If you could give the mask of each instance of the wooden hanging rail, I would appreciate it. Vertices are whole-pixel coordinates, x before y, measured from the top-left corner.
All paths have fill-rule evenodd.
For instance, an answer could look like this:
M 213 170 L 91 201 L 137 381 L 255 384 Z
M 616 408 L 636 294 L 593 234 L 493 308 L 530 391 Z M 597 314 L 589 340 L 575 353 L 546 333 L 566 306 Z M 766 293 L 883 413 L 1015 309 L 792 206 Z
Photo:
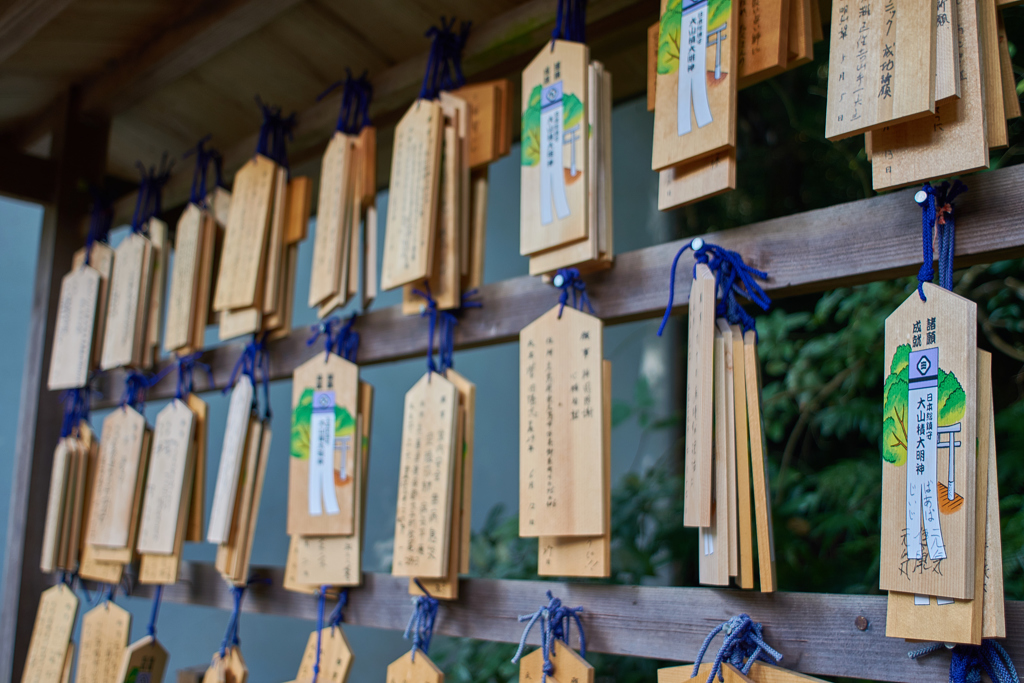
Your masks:
M 434 633 L 518 644 L 523 628 L 516 616 L 531 613 L 546 602 L 545 591 L 550 590 L 567 605 L 584 607 L 584 623 L 588 650 L 656 659 L 692 661 L 709 631 L 733 615 L 745 613 L 764 625 L 765 639 L 784 655 L 784 666 L 809 674 L 912 683 L 943 680 L 948 676 L 949 656 L 941 652 L 915 661 L 906 656 L 915 645 L 884 636 L 886 596 L 778 592 L 773 594 L 706 588 L 653 587 L 508 580 L 462 579 L 459 601 L 442 601 Z M 350 589 L 349 603 L 345 610 L 345 623 L 394 630 L 405 629 L 410 610 L 407 578 L 378 573 L 363 573 L 363 587 Z M 271 580 L 271 585 L 253 584 L 243 603 L 244 611 L 316 620 L 316 597 L 283 590 L 283 569 L 262 567 L 254 572 Z M 211 564 L 183 563 L 180 582 L 164 588 L 162 600 L 232 609 L 232 596 L 215 568 Z M 1024 601 L 1006 602 L 1007 632 L 1020 634 L 1024 628 Z M 1024 660 L 1024 639 L 1001 640 L 1015 661 Z M 153 586 L 135 586 L 133 596 L 152 597 Z M 539 645 L 539 633 L 534 630 L 528 642 Z
M 918 271 L 922 258 L 918 241 L 920 212 L 912 198 L 914 190 L 906 190 L 704 235 L 706 240 L 741 253 L 749 264 L 770 274 L 765 290 L 776 298 L 907 275 Z M 956 248 L 957 267 L 1024 256 L 1024 198 L 1018 190 L 1024 182 L 1024 166 L 1015 166 L 971 177 L 970 191 L 958 200 Z M 609 325 L 662 316 L 667 299 L 668 276 L 672 257 L 687 241 L 681 240 L 617 255 L 613 269 L 584 278 L 597 315 Z M 462 313 L 456 332 L 456 348 L 462 349 L 515 341 L 520 330 L 553 305 L 557 301 L 556 291 L 538 278 L 525 276 L 483 286 L 479 298 L 485 306 Z M 374 364 L 412 357 L 426 352 L 426 323 L 417 316 L 403 316 L 399 305 L 365 314 L 356 323 L 361 336 L 360 364 Z M 288 337 L 270 345 L 272 379 L 286 378 L 314 352 L 306 345 L 307 329 L 297 329 Z M 212 367 L 216 386 L 224 387 L 243 346 L 233 343 L 207 351 L 202 359 Z M 121 370 L 108 373 L 99 381 L 100 398 L 93 403 L 97 409 L 118 403 L 125 375 Z M 174 372 L 149 392 L 150 399 L 174 396 Z M 676 287 L 676 314 L 685 309 L 688 287 Z M 692 264 L 692 259 L 685 255 L 680 264 Z

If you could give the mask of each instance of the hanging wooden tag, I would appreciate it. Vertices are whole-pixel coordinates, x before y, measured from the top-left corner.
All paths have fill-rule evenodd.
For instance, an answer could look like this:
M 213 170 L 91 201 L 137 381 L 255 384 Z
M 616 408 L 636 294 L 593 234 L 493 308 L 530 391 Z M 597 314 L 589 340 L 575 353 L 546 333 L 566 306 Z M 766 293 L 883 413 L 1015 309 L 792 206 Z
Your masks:
M 185 524 L 188 506 L 183 500 L 191 483 L 194 462 L 193 431 L 196 418 L 185 402 L 175 398 L 158 413 L 155 423 L 153 449 L 150 459 L 137 548 L 140 553 L 167 555 L 173 554 L 178 528 Z
M 841 139 L 886 125 L 891 125 L 925 116 L 935 111 L 935 63 L 936 39 L 935 26 L 936 6 L 934 2 L 897 2 L 893 0 L 867 0 L 856 5 L 846 2 L 836 2 L 833 6 L 826 122 L 826 137 L 831 140 Z
M 68 439 L 62 437 L 58 442 L 52 461 L 50 484 L 44 526 L 40 564 L 40 570 L 46 573 L 53 572 L 56 566 L 60 534 L 67 492 L 67 483 L 69 467 Z
M 362 228 L 361 224 L 363 213 L 363 192 L 365 164 L 363 160 L 366 151 L 361 142 L 362 138 L 357 136 L 353 151 L 354 163 L 352 183 L 353 187 L 353 199 L 350 203 L 349 230 L 349 243 L 346 249 L 348 256 L 348 264 L 346 270 L 346 281 L 344 285 L 344 294 L 346 303 L 359 292 L 360 272 L 360 267 L 362 256 Z
M 227 542 L 229 535 L 245 444 L 253 402 L 254 387 L 248 375 L 242 374 L 233 388 L 228 410 L 228 415 L 210 516 L 207 538 L 208 542 L 218 544 Z
M 364 126 L 361 130 L 358 137 L 358 144 L 362 153 L 361 158 L 362 165 L 361 170 L 361 204 L 365 206 L 375 206 L 377 187 L 377 166 L 376 162 L 377 146 L 376 129 L 372 126 Z
M 77 675 L 76 682 L 81 683 L 108 683 L 116 678 L 124 649 L 127 647 L 130 631 L 131 613 L 109 600 L 107 600 L 83 615 L 81 628 Z
M 443 92 L 438 95 L 444 114 L 454 120 L 457 137 L 457 156 L 454 175 L 458 178 L 454 192 L 457 199 L 458 233 L 460 276 L 465 276 L 468 272 L 469 264 L 470 226 L 470 180 L 469 151 L 469 106 L 467 101 L 449 92 Z
M 733 33 L 738 22 L 737 3 L 730 1 L 714 3 L 665 0 L 662 5 L 657 70 L 655 121 L 652 168 L 658 171 L 683 162 L 726 151 L 736 146 L 736 120 L 738 43 Z
M 726 586 L 729 582 L 729 550 L 731 543 L 729 523 L 729 495 L 728 459 L 726 429 L 727 412 L 724 388 L 725 378 L 724 337 L 719 330 L 715 328 L 713 342 L 714 357 L 713 362 L 713 447 L 714 494 L 711 525 L 699 529 L 699 579 L 702 584 Z
M 274 315 L 282 308 L 281 293 L 285 288 L 283 284 L 283 274 L 285 250 L 284 239 L 287 187 L 287 170 L 279 166 L 275 170 L 270 223 L 268 230 L 265 273 L 262 284 L 262 312 L 266 318 Z M 273 329 L 265 323 L 264 330 Z
M 986 135 L 989 149 L 1002 149 L 1009 145 L 1009 139 L 1003 99 L 1002 76 L 1000 68 L 1000 52 L 998 36 L 996 0 L 978 0 L 978 28 L 982 70 L 983 86 L 982 90 L 985 109 Z
M 114 259 L 114 250 L 107 244 L 100 242 L 93 242 L 90 252 L 89 266 L 98 272 L 100 276 L 98 291 L 92 348 L 91 367 L 98 367 L 100 363 L 105 326 L 109 291 Z M 72 271 L 85 265 L 86 248 L 82 247 L 73 254 L 72 265 Z
M 362 281 L 362 306 L 365 311 L 376 297 L 378 290 L 377 244 L 378 240 L 378 220 L 376 206 L 369 206 L 366 211 L 365 223 L 366 227 L 365 251 L 363 257 L 364 267 Z
M 760 592 L 774 592 L 776 584 L 775 552 L 770 490 L 766 461 L 767 450 L 760 404 L 761 398 L 761 382 L 759 361 L 757 355 L 757 334 L 753 329 L 744 333 L 744 368 L 746 388 L 747 420 L 749 431 L 750 455 L 756 525 L 760 586 Z
M 41 594 L 23 672 L 22 680 L 52 683 L 62 680 L 65 664 L 66 655 L 76 618 L 79 601 L 74 592 L 63 583 L 58 583 Z
M 684 526 L 710 527 L 712 522 L 712 461 L 713 383 L 715 280 L 706 264 L 697 264 L 691 286 L 688 309 L 686 436 L 684 518 Z
M 203 234 L 203 211 L 198 205 L 190 203 L 185 209 L 177 224 L 175 244 L 175 255 L 170 286 L 164 344 L 165 351 L 172 352 L 189 345 L 195 337 L 193 326 L 194 320 L 193 309 L 197 301 L 197 287 L 199 279 L 200 257 Z
M 594 668 L 574 650 L 564 644 L 561 640 L 555 639 L 551 648 L 550 660 L 554 668 L 554 672 L 545 678 L 552 683 L 594 683 Z M 523 657 L 520 661 L 520 683 L 543 681 L 544 658 L 542 649 L 538 649 Z
M 69 524 L 70 528 L 66 542 L 66 550 L 65 569 L 69 571 L 76 571 L 80 562 L 80 553 L 85 493 L 87 483 L 89 460 L 88 448 L 80 438 L 75 438 L 74 481 L 74 486 Z
M 218 337 L 221 341 L 225 341 L 257 333 L 261 331 L 263 323 L 262 311 L 258 306 L 245 309 L 240 309 L 220 312 L 219 320 Z
M 736 424 L 734 390 L 733 332 L 726 319 L 718 318 L 716 324 L 723 341 L 722 372 L 720 377 L 716 368 L 716 381 L 722 379 L 722 384 L 715 387 L 717 405 L 719 392 L 723 395 L 725 422 L 724 435 L 726 447 L 725 451 L 727 462 L 728 526 L 729 536 L 728 555 L 729 577 L 738 577 L 739 569 L 738 509 Z
M 161 683 L 166 669 L 168 654 L 161 644 L 152 636 L 147 635 L 132 644 L 124 650 L 115 683 L 138 683 L 143 680 L 152 683 Z
M 343 244 L 343 228 L 352 190 L 350 172 L 353 159 L 353 138 L 337 130 L 332 137 L 322 158 L 320 191 L 318 203 L 317 228 L 315 235 L 308 306 L 315 307 L 325 300 L 338 294 L 338 285 L 342 268 Z
M 99 271 L 84 265 L 71 271 L 62 278 L 59 303 L 49 369 L 48 388 L 54 390 L 82 387 L 87 384 L 92 358 L 92 348 L 98 303 L 100 276 Z
M 538 576 L 562 576 L 604 578 L 611 576 L 611 361 L 603 360 L 602 367 L 603 399 L 602 403 L 603 423 L 603 469 L 605 481 L 605 505 L 604 534 L 594 537 L 540 537 L 538 545 Z
M 228 582 L 233 582 L 237 557 L 240 546 L 240 531 L 246 506 L 243 502 L 251 489 L 251 484 L 255 477 L 255 470 L 258 465 L 260 432 L 261 424 L 254 412 L 248 418 L 243 440 L 244 446 L 241 458 L 237 486 L 230 510 L 230 525 L 226 541 L 218 545 L 215 561 L 215 567 Z
M 788 51 L 790 14 L 790 4 L 801 0 L 739 0 L 738 23 L 738 54 L 737 59 L 739 77 L 738 88 L 742 89 L 785 71 L 788 67 L 789 56 Z
M 997 34 L 999 46 L 1000 71 L 1004 105 L 1004 115 L 1007 120 L 1022 116 L 1019 98 L 1016 89 L 1016 78 L 1009 50 L 1009 45 L 1002 10 L 997 10 Z
M 341 627 L 327 627 L 318 632 L 314 631 L 310 634 L 295 680 L 300 681 L 312 681 L 314 677 L 314 669 L 317 659 L 317 646 L 320 645 L 319 672 L 316 680 L 334 683 L 344 683 L 348 677 L 354 657 L 351 648 Z
M 441 148 L 443 121 L 439 103 L 420 99 L 413 104 L 396 126 L 395 133 L 383 261 L 380 286 L 385 291 L 429 277 L 433 258 L 433 237 L 437 220 L 438 188 L 440 178 Z
M 983 596 L 986 562 L 986 528 L 988 500 L 989 431 L 987 427 L 992 418 L 990 411 L 992 406 L 991 397 L 991 353 L 977 350 L 977 417 L 978 433 L 976 477 L 973 503 L 976 507 L 974 547 L 971 559 L 974 564 L 974 599 L 954 600 L 891 591 L 887 601 L 886 635 L 890 637 L 981 645 L 984 601 Z
M 191 542 L 201 542 L 203 538 L 203 523 L 205 499 L 207 436 L 209 405 L 197 395 L 192 393 L 187 396 L 186 402 L 195 417 L 193 436 L 195 455 L 194 473 L 190 506 L 185 540 Z
M 259 305 L 259 284 L 265 264 L 267 235 L 269 226 L 277 166 L 272 160 L 257 154 L 236 173 L 229 214 L 225 231 L 213 307 L 217 311 L 255 307 Z
M 130 528 L 134 525 L 132 519 L 138 485 L 145 467 L 143 442 L 146 428 L 145 418 L 133 408 L 126 406 L 112 411 L 103 421 L 103 438 L 100 449 L 96 485 L 94 490 L 93 513 L 88 538 L 90 544 L 124 549 L 128 545 Z
M 588 238 L 588 166 L 589 148 L 586 131 L 587 119 L 589 50 L 585 44 L 554 39 L 523 71 L 522 84 L 523 97 L 521 166 L 520 253 L 526 256 Z
M 88 542 L 88 534 L 91 527 L 93 504 L 98 497 L 94 492 L 98 479 L 99 444 L 92 436 L 91 430 L 83 429 L 84 442 L 89 444 L 88 452 L 87 479 L 84 499 L 83 516 L 84 529 L 80 543 L 80 562 L 78 571 L 80 576 L 84 579 L 112 585 L 116 585 L 120 582 L 124 566 L 115 562 L 103 562 L 96 558 L 95 546 Z
M 738 325 L 731 326 L 733 351 L 733 390 L 735 425 L 735 436 L 737 471 L 737 494 L 739 571 L 737 577 L 737 585 L 744 589 L 754 589 L 753 514 L 752 510 L 750 453 L 748 449 L 748 435 L 746 385 L 743 333 Z
M 152 247 L 152 270 L 144 336 L 145 342 L 142 361 L 143 367 L 152 367 L 155 363 L 160 346 L 164 320 L 164 302 L 166 291 L 170 249 L 168 225 L 160 219 L 154 217 L 147 222 L 147 231 Z
M 978 0 L 960 0 L 956 5 L 959 25 L 958 52 L 961 93 L 959 98 L 937 105 L 934 116 L 873 131 L 869 142 L 874 190 L 892 189 L 919 183 L 928 179 L 968 173 L 988 166 L 989 157 L 983 96 L 978 20 Z
M 677 165 L 663 170 L 659 172 L 658 199 L 658 210 L 665 211 L 680 208 L 721 194 L 736 188 L 736 164 L 735 149 L 731 148 L 702 159 Z
M 992 393 L 984 397 L 989 403 L 987 500 L 985 533 L 986 537 L 983 591 L 983 617 L 982 638 L 1006 638 L 1005 607 L 1003 575 L 1003 559 L 1001 543 L 1000 514 L 995 428 L 995 414 Z
M 415 652 L 414 658 L 411 650 L 390 664 L 387 668 L 386 677 L 386 683 L 444 683 L 444 674 L 429 658 L 423 651 Z
M 356 433 L 356 419 L 358 408 L 359 367 L 333 353 L 327 354 L 319 352 L 293 372 L 292 419 L 289 476 L 288 534 L 304 536 L 352 535 L 354 528 Z
M 261 470 L 265 471 L 263 454 L 266 443 L 263 439 L 264 424 L 254 416 L 250 421 L 246 447 L 245 465 L 240 477 L 235 513 L 233 517 L 231 537 L 226 547 L 227 553 L 227 560 L 224 572 L 225 578 L 233 583 L 237 582 L 246 561 L 247 541 L 253 520 L 254 512 L 253 501 L 260 495 L 262 488 Z
M 214 314 L 211 307 L 212 299 L 215 258 L 218 254 L 218 241 L 222 229 L 218 225 L 212 211 L 205 211 L 201 223 L 201 238 L 199 250 L 199 262 L 197 270 L 196 298 L 193 307 L 193 319 L 189 322 L 192 332 L 187 349 L 183 349 L 182 353 L 200 350 L 205 346 L 205 334 L 207 325 Z
M 955 0 L 937 0 L 936 9 L 936 73 L 935 94 L 936 104 L 953 97 L 960 97 L 961 91 L 961 85 L 959 67 L 959 48 L 958 13 Z
M 470 572 L 471 519 L 475 426 L 476 385 L 450 367 L 446 372 L 446 378 L 458 389 L 460 405 L 464 412 L 463 444 L 461 451 L 457 451 L 457 457 L 461 455 L 461 462 L 463 473 L 462 487 L 460 532 L 461 536 L 459 555 L 460 555 L 459 572 L 465 574 Z
M 483 275 L 486 241 L 486 227 L 488 196 L 488 170 L 484 168 L 473 172 L 470 182 L 470 264 L 469 271 L 463 281 L 462 290 L 467 291 L 481 287 L 484 280 Z
M 233 582 L 237 586 L 245 586 L 247 582 L 260 506 L 272 439 L 272 432 L 269 421 L 262 422 L 262 428 L 259 433 L 257 462 L 254 474 L 251 490 L 247 498 L 242 501 L 247 513 L 239 523 L 238 543 L 234 559 Z
M 498 98 L 498 87 L 494 81 L 482 83 L 472 83 L 454 91 L 450 94 L 468 103 L 468 164 L 473 170 L 485 166 L 499 158 L 498 144 L 499 140 L 498 126 L 500 116 Z
M 66 570 L 68 566 L 68 550 L 71 528 L 71 521 L 75 504 L 75 494 L 77 472 L 79 459 L 78 454 L 79 449 L 76 438 L 67 438 L 66 473 L 64 484 L 64 501 L 62 507 L 62 516 L 60 524 L 57 545 L 57 567 Z
M 497 106 L 499 114 L 498 125 L 496 132 L 498 142 L 496 143 L 499 151 L 499 157 L 507 156 L 510 152 L 512 139 L 512 125 L 513 107 L 511 82 L 507 79 L 499 79 L 493 82 L 497 85 Z
M 121 503 L 131 506 L 127 508 L 128 518 L 128 529 L 127 542 L 122 546 L 109 546 L 97 543 L 93 548 L 96 559 L 106 562 L 117 562 L 126 565 L 135 559 L 135 545 L 145 482 L 143 474 L 148 469 L 148 458 L 152 441 L 152 430 L 146 424 L 142 437 L 142 447 L 134 482 L 134 496 Z
M 455 386 L 441 375 L 428 372 L 406 393 L 404 411 L 392 575 L 431 578 L 444 578 L 448 568 L 455 460 L 456 423 L 458 408 L 458 392 Z
M 818 0 L 789 0 L 789 14 L 787 48 L 788 58 L 787 69 L 792 69 L 798 66 L 808 63 L 813 60 L 813 31 L 811 15 L 813 6 L 817 4 Z
M 137 367 L 144 367 L 148 365 L 149 358 L 148 347 L 149 340 L 148 338 L 150 314 L 149 314 L 152 292 L 154 270 L 157 263 L 158 255 L 151 240 L 147 240 L 142 263 L 141 291 L 138 299 L 135 317 L 135 327 L 133 343 L 133 364 Z
M 311 211 L 312 191 L 312 179 L 307 176 L 296 176 L 289 179 L 287 186 L 287 214 L 285 224 L 284 240 L 286 244 L 296 244 L 305 240 L 308 233 L 308 225 Z
M 746 677 L 755 683 L 828 683 L 827 681 L 785 668 L 760 661 L 755 661 Z M 727 664 L 730 669 L 736 671 L 732 666 Z M 704 674 L 705 679 L 708 674 Z
M 882 463 L 883 474 L 880 589 L 960 599 L 974 598 L 975 469 L 976 465 L 977 315 L 975 303 L 930 283 L 923 283 L 927 303 L 914 291 L 886 321 L 886 377 L 884 387 Z
M 601 423 L 602 390 L 603 324 L 600 319 L 566 306 L 559 317 L 560 306 L 556 305 L 520 332 L 520 536 L 600 536 L 604 530 L 605 501 L 603 468 L 600 460 L 604 451 Z
M 693 665 L 691 664 L 675 667 L 658 669 L 658 683 L 685 683 L 690 682 L 699 683 L 707 680 L 712 671 L 713 663 L 706 662 L 701 664 L 696 674 L 693 674 Z M 752 683 L 753 679 L 746 676 L 731 664 L 723 661 L 720 671 L 725 683 Z M 755 683 L 783 683 L 783 679 L 760 678 Z M 780 669 L 788 674 L 788 670 Z M 803 677 L 799 673 L 793 675 Z M 812 681 L 817 680 L 806 677 Z M 755 666 L 759 663 L 755 662 Z
M 101 368 L 106 370 L 129 365 L 133 363 L 140 300 L 149 293 L 144 281 L 144 262 L 151 247 L 149 241 L 141 234 L 132 233 L 125 238 L 116 249 L 113 273 L 111 279 L 107 319 L 104 335 Z

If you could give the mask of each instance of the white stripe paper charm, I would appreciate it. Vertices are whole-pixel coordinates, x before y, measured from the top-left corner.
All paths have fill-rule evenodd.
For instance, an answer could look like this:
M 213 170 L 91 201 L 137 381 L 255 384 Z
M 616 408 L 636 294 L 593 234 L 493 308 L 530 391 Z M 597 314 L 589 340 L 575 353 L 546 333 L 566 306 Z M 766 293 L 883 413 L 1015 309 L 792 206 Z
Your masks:
M 923 520 L 929 557 L 933 559 L 945 559 L 946 553 L 942 538 L 939 517 L 939 496 L 937 480 L 938 347 L 910 352 L 909 368 L 908 433 L 910 442 L 907 477 L 907 550 L 909 559 L 922 559 L 921 537 Z
M 541 97 L 540 138 L 542 147 L 540 169 L 541 176 L 540 185 L 541 223 L 547 225 L 553 222 L 552 209 L 553 200 L 558 219 L 566 219 L 570 214 L 565 184 L 563 154 L 564 133 L 563 128 L 564 117 L 562 80 L 555 83 L 543 88 Z M 572 140 L 573 152 L 576 140 Z
M 680 53 L 679 78 L 677 104 L 677 134 L 681 136 L 691 132 L 691 93 L 693 112 L 699 129 L 713 122 L 708 99 L 706 57 L 707 50 L 708 2 L 704 0 L 695 3 L 687 0 L 683 0 L 683 11 L 681 19 L 680 42 L 686 44 L 685 58 Z
M 314 392 L 310 431 L 310 457 L 308 499 L 310 516 L 318 516 L 324 514 L 324 508 L 329 516 L 340 514 L 334 483 L 335 409 L 334 391 Z

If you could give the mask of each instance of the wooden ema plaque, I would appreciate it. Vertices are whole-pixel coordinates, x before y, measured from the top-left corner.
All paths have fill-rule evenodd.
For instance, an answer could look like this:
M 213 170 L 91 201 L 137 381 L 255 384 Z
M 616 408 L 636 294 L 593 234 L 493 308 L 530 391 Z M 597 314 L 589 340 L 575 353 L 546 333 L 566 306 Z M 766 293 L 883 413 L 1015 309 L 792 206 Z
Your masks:
M 174 553 L 179 529 L 184 527 L 188 510 L 188 499 L 193 476 L 194 462 L 193 431 L 195 423 L 195 416 L 185 402 L 175 398 L 158 413 L 155 424 L 152 452 L 149 463 L 137 548 L 142 554 L 170 555 Z
M 588 168 L 589 146 L 587 142 L 586 126 L 589 96 L 588 89 L 589 49 L 583 43 L 555 40 L 544 48 L 523 71 L 522 86 L 523 91 L 520 210 L 520 254 L 530 255 L 586 239 L 588 234 Z
M 389 665 L 386 674 L 386 683 L 444 683 L 444 674 L 429 658 L 422 650 L 414 654 L 410 651 Z
M 978 385 L 977 392 L 978 457 L 976 470 L 975 502 L 974 591 L 975 599 L 955 600 L 890 591 L 887 605 L 886 635 L 914 640 L 965 643 L 980 645 L 982 640 L 984 597 L 986 567 L 989 562 L 986 529 L 988 510 L 989 467 L 990 455 L 995 449 L 995 444 L 990 442 L 990 424 L 994 419 L 992 414 L 991 353 L 977 350 Z
M 111 601 L 107 600 L 85 614 L 82 620 L 76 682 L 81 683 L 108 683 L 116 678 L 124 651 L 127 646 L 130 633 L 131 614 Z
M 742 89 L 783 72 L 788 68 L 788 56 L 790 5 L 799 0 L 738 0 L 738 67 L 739 77 L 738 88 Z
M 341 627 L 326 627 L 319 632 L 313 631 L 309 637 L 294 681 L 312 681 L 314 677 L 314 669 L 317 659 L 317 648 L 319 643 L 320 649 L 318 681 L 329 681 L 333 683 L 343 683 L 347 680 L 354 658 L 351 648 Z
M 346 536 L 354 533 L 357 463 L 357 427 L 359 380 L 359 367 L 333 353 L 320 352 L 293 372 L 292 418 L 289 466 L 289 496 L 287 530 L 292 536 Z
M 737 505 L 738 525 L 738 541 L 739 563 L 737 578 L 737 585 L 744 589 L 754 589 L 754 557 L 753 544 L 754 532 L 751 487 L 751 464 L 748 447 L 748 425 L 745 370 L 744 338 L 741 328 L 737 325 L 731 326 L 733 350 L 733 395 L 734 403 L 738 501 Z
M 421 281 L 429 276 L 433 255 L 433 237 L 437 218 L 438 186 L 440 178 L 441 146 L 443 121 L 438 102 L 420 99 L 413 104 L 396 126 L 383 261 L 380 287 L 386 291 L 409 283 Z
M 93 354 L 92 350 L 101 276 L 97 270 L 83 264 L 80 268 L 74 268 L 62 278 L 48 380 L 48 389 L 55 390 L 83 387 L 87 384 Z
M 117 683 L 139 683 L 144 680 L 153 683 L 161 683 L 165 672 L 168 659 L 168 654 L 161 644 L 152 636 L 147 635 L 134 643 L 124 650 L 117 676 L 114 680 Z
M 123 240 L 115 251 L 114 267 L 112 272 L 106 322 L 100 368 L 104 370 L 130 365 L 135 361 L 136 341 L 140 335 L 140 327 L 148 296 L 148 257 L 151 247 L 150 241 L 140 234 L 132 233 Z
M 66 657 L 77 613 L 79 601 L 73 591 L 64 584 L 60 583 L 44 591 L 41 595 L 23 672 L 22 681 L 29 682 L 56 683 L 63 680 L 66 664 Z
M 309 307 L 315 307 L 336 293 L 341 277 L 343 250 L 344 229 L 352 196 L 351 170 L 354 154 L 352 137 L 336 131 L 331 139 L 323 156 L 321 167 L 321 189 L 318 205 L 317 227 L 314 244 L 309 297 Z
M 114 250 L 107 244 L 100 242 L 94 242 L 89 252 L 89 266 L 97 270 L 100 276 L 98 292 L 91 363 L 93 367 L 98 367 L 100 363 L 106 319 L 109 292 L 114 260 Z M 72 261 L 72 269 L 78 269 L 85 264 L 86 249 L 83 247 L 75 252 Z M 1005 30 L 1002 37 L 1005 46 Z M 1007 61 L 1009 56 L 1007 51 Z
M 601 536 L 604 531 L 605 506 L 603 457 L 602 394 L 603 323 L 600 319 L 566 306 L 560 317 L 558 304 L 520 332 L 520 537 L 556 536 Z
M 228 415 L 211 512 L 207 536 L 207 542 L 219 544 L 227 542 L 231 526 L 232 516 L 247 433 L 251 415 L 254 387 L 248 376 L 242 373 L 232 391 L 228 411 Z
M 727 0 L 714 3 L 688 0 L 662 0 L 660 21 L 656 85 L 656 98 L 652 168 L 658 171 L 688 160 L 694 160 L 733 148 L 736 143 L 736 121 L 738 43 L 734 36 L 738 22 L 737 3 Z
M 94 492 L 92 516 L 88 537 L 89 544 L 114 548 L 128 548 L 131 529 L 134 525 L 137 505 L 146 464 L 143 445 L 146 422 L 144 417 L 134 409 L 128 406 L 112 410 L 103 422 L 103 438 L 101 443 Z
M 198 281 L 200 273 L 204 215 L 202 210 L 197 204 L 189 203 L 178 222 L 175 243 L 175 257 L 172 271 L 164 339 L 164 351 L 172 352 L 190 345 L 195 336 L 193 311 L 196 306 L 198 295 Z
M 553 674 L 546 676 L 547 681 L 554 683 L 594 683 L 594 668 L 576 652 L 560 640 L 555 639 L 551 648 L 550 660 L 555 669 Z M 522 658 L 519 663 L 519 677 L 520 683 L 539 683 L 544 679 L 543 670 L 544 666 L 543 649 L 537 649 Z
M 456 428 L 458 409 L 458 391 L 452 383 L 437 373 L 426 373 L 407 393 L 405 398 L 395 531 L 393 575 L 443 579 L 447 575 L 450 545 L 449 541 L 454 479 Z
M 935 111 L 936 35 L 935 26 L 936 2 L 918 2 L 911 0 L 837 0 L 832 7 L 832 16 L 826 122 L 826 137 L 832 141 L 881 127 L 926 116 Z
M 989 159 L 978 22 L 978 0 L 955 0 L 960 30 L 959 51 L 960 97 L 937 105 L 934 115 L 925 119 L 886 127 L 872 132 L 867 146 L 872 164 L 872 180 L 874 190 L 891 189 L 919 183 L 928 179 L 968 173 L 988 166 Z
M 736 158 L 735 149 L 731 148 L 706 158 L 669 167 L 659 172 L 658 195 L 658 210 L 663 211 L 681 208 L 705 199 L 713 197 L 736 188 Z
M 932 284 L 924 283 L 925 302 L 916 291 L 886 320 L 885 369 L 882 448 L 883 470 L 880 589 L 958 599 L 974 599 L 976 487 L 977 316 L 976 303 Z
M 712 522 L 712 458 L 713 379 L 715 284 L 714 277 L 706 265 L 697 263 L 694 278 L 691 282 L 688 315 L 686 433 L 684 487 L 684 525 L 708 528 Z
M 231 197 L 230 211 L 226 226 L 213 307 L 217 311 L 251 308 L 260 305 L 260 295 L 263 291 L 259 286 L 266 259 L 266 247 L 277 164 L 262 155 L 256 155 L 237 172 Z
M 226 648 L 225 656 L 221 657 L 220 651 L 215 652 L 211 660 L 211 664 L 203 675 L 201 683 L 246 683 L 248 676 L 248 669 L 242 656 L 240 648 L 236 646 Z M 179 670 L 179 683 L 182 683 L 180 675 Z
M 705 683 L 712 672 L 713 664 L 709 662 L 704 662 L 700 666 L 696 674 L 693 674 L 693 664 L 660 669 L 658 669 L 658 683 L 687 683 L 691 681 L 695 683 Z M 763 679 L 755 681 L 745 675 L 729 663 L 723 661 L 720 672 L 725 683 L 782 683 L 782 679 Z M 780 671 L 788 673 L 785 669 Z M 793 674 L 802 677 L 803 675 Z
M 751 474 L 753 485 L 754 507 L 756 525 L 760 588 L 760 592 L 774 592 L 776 585 L 776 567 L 771 500 L 766 459 L 767 449 L 760 404 L 761 394 L 761 382 L 760 367 L 757 352 L 757 335 L 753 329 L 743 334 L 744 368 L 750 450 Z

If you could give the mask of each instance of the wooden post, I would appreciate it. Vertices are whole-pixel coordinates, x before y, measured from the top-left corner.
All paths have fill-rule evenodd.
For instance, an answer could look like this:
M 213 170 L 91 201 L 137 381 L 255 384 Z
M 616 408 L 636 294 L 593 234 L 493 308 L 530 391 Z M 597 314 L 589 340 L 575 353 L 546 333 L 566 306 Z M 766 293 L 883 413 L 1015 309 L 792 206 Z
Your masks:
M 89 196 L 85 189 L 88 183 L 98 184 L 102 180 L 105 167 L 109 129 L 109 120 L 86 120 L 79 115 L 76 95 L 72 90 L 62 99 L 54 126 L 51 153 L 56 172 L 53 201 L 46 205 L 36 271 L 31 316 L 27 339 L 12 482 L 5 562 L 5 578 L 0 606 L 0 683 L 20 679 L 40 594 L 52 581 L 39 571 L 39 556 L 52 456 L 59 434 L 62 412 L 58 393 L 47 391 L 45 384 L 61 279 L 70 267 L 73 253 L 83 242 L 82 220 L 88 209 Z

